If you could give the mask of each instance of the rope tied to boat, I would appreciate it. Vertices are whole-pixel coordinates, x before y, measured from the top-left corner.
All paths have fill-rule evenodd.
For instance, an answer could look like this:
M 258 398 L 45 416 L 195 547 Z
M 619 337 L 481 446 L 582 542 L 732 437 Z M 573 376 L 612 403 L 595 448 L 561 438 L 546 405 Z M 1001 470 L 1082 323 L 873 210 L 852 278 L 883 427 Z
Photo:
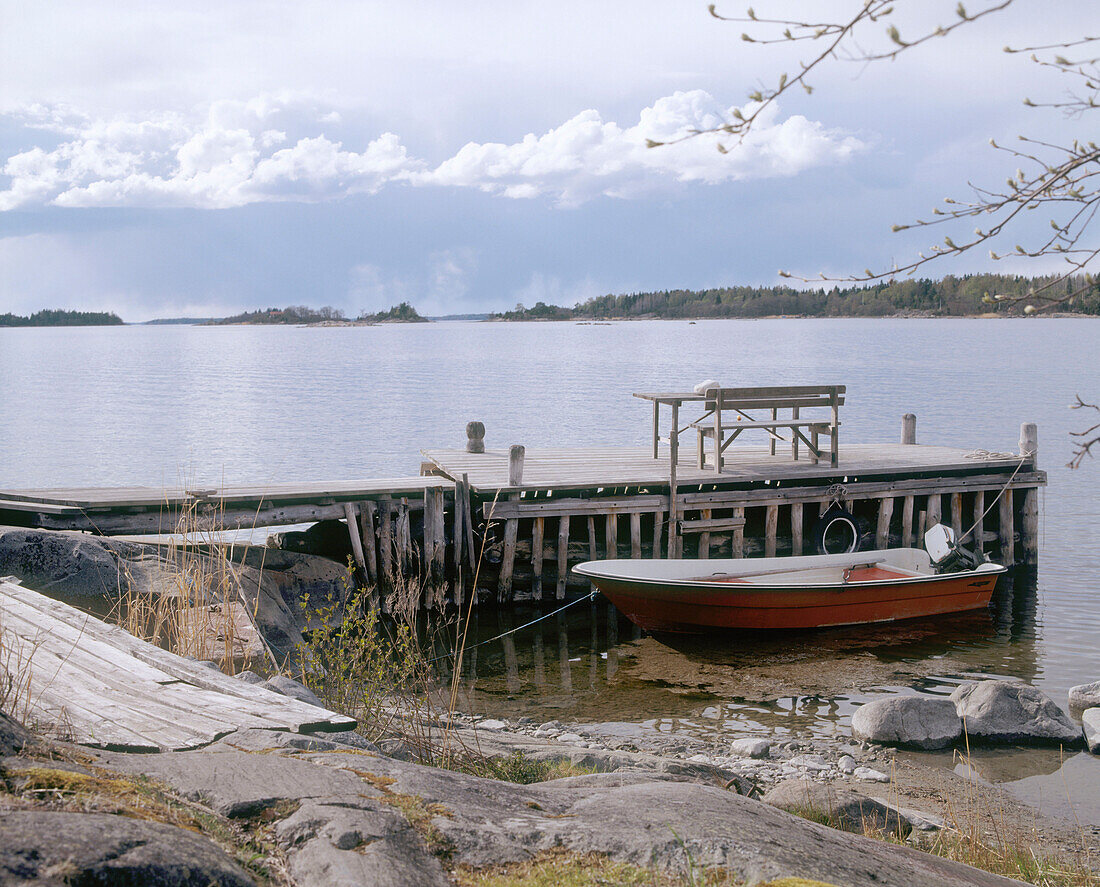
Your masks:
M 845 484 L 831 484 L 825 491 L 825 497 L 829 500 L 830 505 L 834 505 L 842 506 L 843 500 L 849 498 L 848 491 Z
M 572 601 L 557 609 L 541 616 L 522 625 L 504 632 L 494 637 L 470 646 L 463 648 L 462 653 L 496 641 L 530 627 L 556 615 L 580 603 L 594 601 L 600 590 L 593 588 L 590 594 Z M 452 652 L 428 660 L 429 664 L 458 655 L 459 651 Z

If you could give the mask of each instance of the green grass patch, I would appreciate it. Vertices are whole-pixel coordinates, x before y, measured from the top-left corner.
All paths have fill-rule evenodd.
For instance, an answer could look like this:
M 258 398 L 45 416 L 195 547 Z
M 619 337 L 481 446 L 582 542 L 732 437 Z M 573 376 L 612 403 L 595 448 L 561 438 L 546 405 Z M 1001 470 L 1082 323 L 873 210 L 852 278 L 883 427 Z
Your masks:
M 492 758 L 474 755 L 463 755 L 435 762 L 438 766 L 472 775 L 524 785 L 595 773 L 595 769 L 578 766 L 567 760 L 540 761 L 528 757 L 521 752 L 517 751 L 506 757 Z

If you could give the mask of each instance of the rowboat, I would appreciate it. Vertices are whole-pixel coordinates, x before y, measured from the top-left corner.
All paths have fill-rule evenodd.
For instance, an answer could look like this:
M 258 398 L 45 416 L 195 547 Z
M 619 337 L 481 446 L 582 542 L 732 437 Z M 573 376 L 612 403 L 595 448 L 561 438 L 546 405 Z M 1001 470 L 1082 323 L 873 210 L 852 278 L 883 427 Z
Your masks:
M 626 617 L 645 630 L 694 633 L 714 629 L 801 629 L 883 622 L 987 608 L 998 578 L 1007 568 L 993 563 L 954 563 L 949 573 L 936 566 L 927 551 L 914 548 L 899 548 L 868 552 L 777 558 L 654 560 L 599 560 L 582 563 L 573 570 L 589 579 Z

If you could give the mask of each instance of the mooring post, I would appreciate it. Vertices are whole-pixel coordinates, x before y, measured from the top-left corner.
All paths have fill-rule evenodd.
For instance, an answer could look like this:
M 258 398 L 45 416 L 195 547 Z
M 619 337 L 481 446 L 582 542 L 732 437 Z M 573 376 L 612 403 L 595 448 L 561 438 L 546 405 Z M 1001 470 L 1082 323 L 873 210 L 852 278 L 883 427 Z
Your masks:
M 902 416 L 901 443 L 905 445 L 916 445 L 916 415 L 911 413 L 907 413 Z
M 484 453 L 484 444 L 485 428 L 483 423 L 479 421 L 472 421 L 467 424 L 466 428 L 467 438 L 466 451 L 470 453 Z
M 1033 486 L 1025 489 L 1022 498 L 1020 536 L 1022 560 L 1024 564 L 1032 565 L 1037 564 L 1039 539 L 1038 488 Z M 1019 444 L 1021 456 L 1028 456 L 1033 470 L 1037 464 L 1037 425 L 1033 423 L 1022 423 Z
M 512 445 L 509 451 L 509 486 L 515 487 L 522 485 L 522 478 L 525 453 L 525 447 L 521 445 Z

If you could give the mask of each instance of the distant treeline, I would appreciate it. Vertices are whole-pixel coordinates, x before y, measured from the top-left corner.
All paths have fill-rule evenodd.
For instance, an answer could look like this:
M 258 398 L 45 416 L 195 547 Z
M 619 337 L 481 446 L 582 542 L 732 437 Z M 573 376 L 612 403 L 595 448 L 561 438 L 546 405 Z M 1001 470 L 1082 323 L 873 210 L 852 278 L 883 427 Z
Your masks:
M 121 325 L 125 322 L 113 312 L 89 312 L 52 309 L 46 309 L 27 316 L 21 316 L 8 313 L 0 315 L 0 327 L 32 327 Z
M 816 317 L 868 317 L 902 315 L 957 316 L 985 314 L 1022 315 L 1029 302 L 1027 295 L 1058 278 L 983 274 L 958 277 L 948 276 L 941 280 L 911 279 L 860 287 L 802 290 L 785 287 L 725 287 L 699 291 L 679 290 L 599 296 L 567 308 L 538 302 L 532 309 L 518 304 L 514 310 L 491 315 L 492 320 L 546 320 L 636 318 L 646 317 L 679 318 L 763 317 L 785 315 Z M 1094 285 L 1083 294 L 1057 308 L 1061 311 L 1100 316 L 1100 287 Z M 1074 277 L 1058 283 L 1044 294 L 1048 298 L 1059 298 L 1085 285 L 1084 277 Z
M 347 322 L 347 318 L 342 310 L 327 306 L 317 309 L 313 309 L 306 306 L 289 306 L 285 308 L 269 308 L 243 313 L 211 322 L 217 324 L 314 324 L 326 322 Z M 372 314 L 364 313 L 355 319 L 360 322 L 427 322 L 408 302 L 403 302 L 385 311 Z

